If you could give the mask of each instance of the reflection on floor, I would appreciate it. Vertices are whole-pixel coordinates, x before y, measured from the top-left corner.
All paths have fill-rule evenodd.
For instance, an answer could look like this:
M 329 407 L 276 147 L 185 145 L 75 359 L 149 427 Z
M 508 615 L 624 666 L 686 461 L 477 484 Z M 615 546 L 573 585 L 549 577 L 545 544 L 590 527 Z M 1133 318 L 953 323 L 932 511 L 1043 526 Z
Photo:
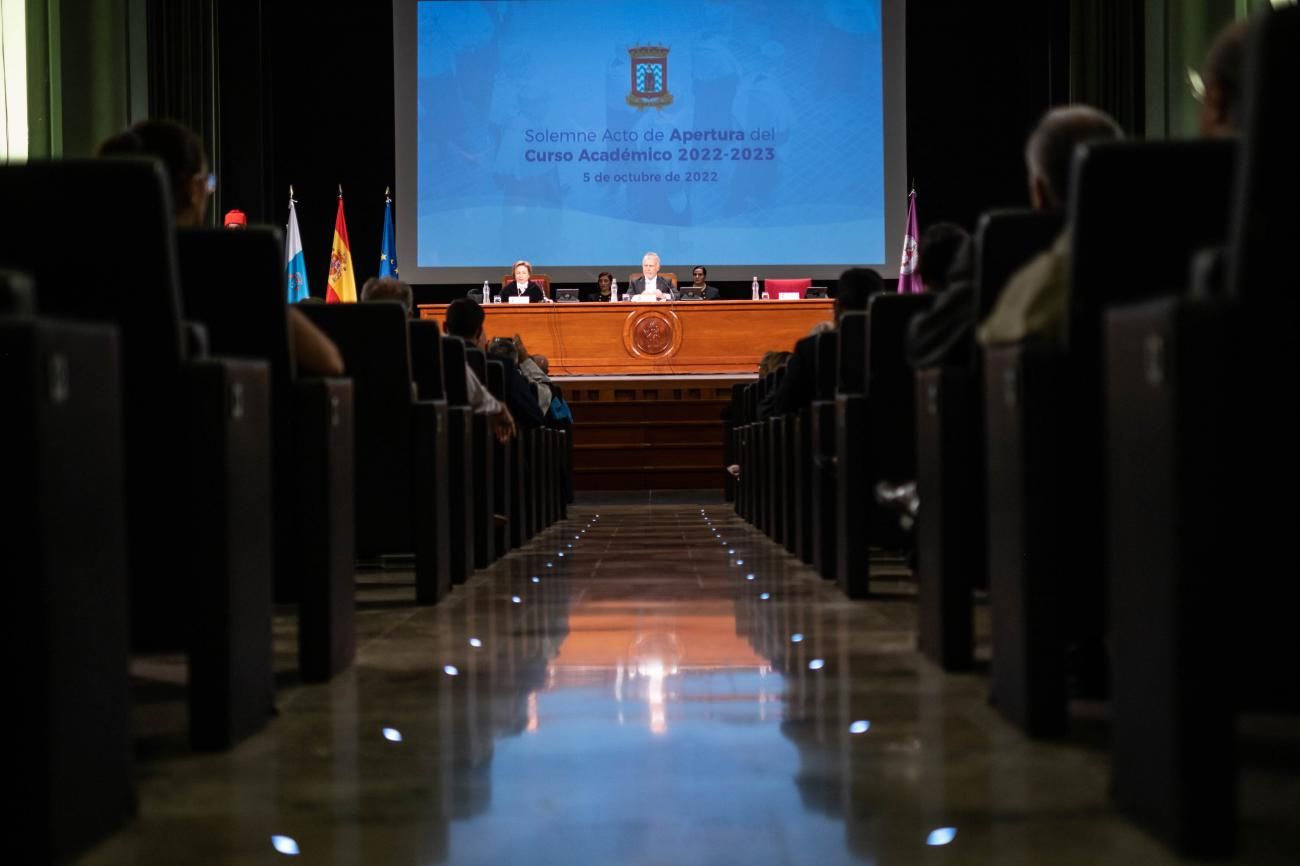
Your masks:
M 327 686 L 280 685 L 278 718 L 262 733 L 225 756 L 188 754 L 166 659 L 141 661 L 136 676 L 157 686 L 153 700 L 140 701 L 142 817 L 84 859 L 88 864 L 266 864 L 296 850 L 305 862 L 337 864 L 707 864 L 835 863 L 1162 864 L 1175 858 L 1109 808 L 1105 749 L 1086 737 L 1055 745 L 1027 742 L 987 707 L 984 675 L 947 676 L 919 660 L 915 646 L 915 603 L 907 580 L 884 581 L 878 599 L 853 603 L 744 525 L 723 505 L 577 506 L 571 519 L 473 579 L 437 608 L 415 607 L 410 573 L 385 571 L 360 574 L 357 666 Z M 1293 785 L 1273 790 L 1244 846 L 1254 862 L 1297 863 L 1285 806 Z M 292 619 L 278 620 L 277 647 L 282 668 L 292 668 Z

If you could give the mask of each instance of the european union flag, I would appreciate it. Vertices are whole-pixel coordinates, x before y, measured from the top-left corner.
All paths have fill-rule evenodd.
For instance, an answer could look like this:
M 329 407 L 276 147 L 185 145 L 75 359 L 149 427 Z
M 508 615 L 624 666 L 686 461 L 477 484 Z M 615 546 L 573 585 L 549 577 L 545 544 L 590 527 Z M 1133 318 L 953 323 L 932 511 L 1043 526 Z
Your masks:
M 385 199 L 385 211 L 378 276 L 381 278 L 388 277 L 398 278 L 398 268 L 391 205 L 391 199 L 386 188 Z

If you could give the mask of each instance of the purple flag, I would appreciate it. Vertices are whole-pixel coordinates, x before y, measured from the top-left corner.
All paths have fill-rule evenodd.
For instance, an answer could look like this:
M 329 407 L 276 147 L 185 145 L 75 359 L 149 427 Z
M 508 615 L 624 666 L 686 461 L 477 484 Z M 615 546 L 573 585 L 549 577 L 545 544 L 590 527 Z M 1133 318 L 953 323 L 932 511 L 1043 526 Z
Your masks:
M 922 293 L 924 289 L 918 268 L 919 263 L 918 248 L 918 233 L 915 203 L 916 192 L 912 190 L 909 195 L 908 218 L 900 267 L 898 293 Z

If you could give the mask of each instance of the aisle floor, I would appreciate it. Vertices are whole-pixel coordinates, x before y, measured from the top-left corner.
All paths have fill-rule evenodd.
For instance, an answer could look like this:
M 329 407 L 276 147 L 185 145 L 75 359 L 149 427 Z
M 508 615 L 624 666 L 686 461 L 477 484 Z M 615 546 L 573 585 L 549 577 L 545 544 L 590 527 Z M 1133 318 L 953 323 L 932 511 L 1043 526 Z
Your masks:
M 875 599 L 853 603 L 714 502 L 706 505 L 576 506 L 568 519 L 480 574 L 436 607 L 415 607 L 410 572 L 395 570 L 359 574 L 357 664 L 330 684 L 306 686 L 293 682 L 293 618 L 286 609 L 277 618 L 278 716 L 265 730 L 225 755 L 195 755 L 184 750 L 183 719 L 163 699 L 139 705 L 141 817 L 84 858 L 85 864 L 251 864 L 284 862 L 284 851 L 318 864 L 896 864 L 1161 864 L 1179 861 L 1109 806 L 1103 706 L 1090 723 L 1086 706 L 1073 739 L 1055 743 L 1029 742 L 987 704 L 987 674 L 944 675 L 915 652 L 915 589 L 898 567 L 878 584 Z M 1266 776 L 1243 859 L 1264 863 L 1294 862 L 1295 780 Z M 165 677 L 166 660 L 137 661 L 137 678 Z

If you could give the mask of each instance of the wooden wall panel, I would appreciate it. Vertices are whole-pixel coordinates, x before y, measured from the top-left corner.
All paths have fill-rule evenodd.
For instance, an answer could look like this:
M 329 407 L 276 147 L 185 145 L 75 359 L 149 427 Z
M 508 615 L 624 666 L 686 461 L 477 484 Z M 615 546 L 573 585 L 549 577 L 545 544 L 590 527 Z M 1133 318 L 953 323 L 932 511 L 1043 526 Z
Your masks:
M 723 461 L 724 429 L 723 411 L 729 404 L 732 383 L 750 378 L 701 376 L 697 379 L 635 378 L 568 379 L 556 376 L 574 413 L 574 465 L 575 487 L 580 490 L 692 489 L 721 489 L 725 480 Z

